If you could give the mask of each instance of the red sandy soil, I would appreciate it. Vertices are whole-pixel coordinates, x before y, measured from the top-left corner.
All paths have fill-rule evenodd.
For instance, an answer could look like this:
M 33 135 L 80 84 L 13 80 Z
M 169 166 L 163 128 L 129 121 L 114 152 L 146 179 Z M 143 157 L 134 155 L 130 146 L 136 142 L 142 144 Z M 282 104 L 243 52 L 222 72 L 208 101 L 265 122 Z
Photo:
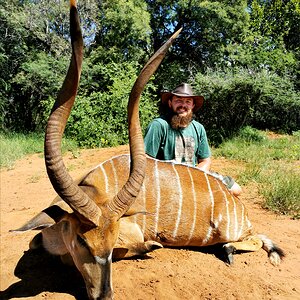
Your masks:
M 263 250 L 253 253 L 245 253 L 234 255 L 234 265 L 228 267 L 220 258 L 220 247 L 189 249 L 160 249 L 143 258 L 118 261 L 113 263 L 113 283 L 116 300 L 123 299 L 155 299 L 159 300 L 172 299 L 269 299 L 300 299 L 300 221 L 272 213 L 261 208 L 259 197 L 255 186 L 246 186 L 241 197 L 247 207 L 250 219 L 257 232 L 266 234 L 286 251 L 286 257 L 279 267 L 272 266 L 268 260 L 267 253 Z M 46 174 L 42 155 L 31 155 L 17 162 L 12 170 L 1 170 L 1 246 L 0 299 L 45 299 L 50 300 L 73 299 L 86 299 L 85 287 L 81 276 L 76 269 L 62 265 L 59 258 L 50 255 L 41 250 L 30 251 L 27 244 L 37 232 L 12 233 L 8 230 L 18 228 L 41 210 L 48 206 L 55 195 Z M 125 145 L 117 148 L 90 150 L 82 150 L 78 159 L 69 154 L 65 155 L 65 162 L 72 176 L 77 178 L 106 158 L 129 151 Z M 236 169 L 243 167 L 223 159 L 214 159 L 213 170 L 234 175 Z

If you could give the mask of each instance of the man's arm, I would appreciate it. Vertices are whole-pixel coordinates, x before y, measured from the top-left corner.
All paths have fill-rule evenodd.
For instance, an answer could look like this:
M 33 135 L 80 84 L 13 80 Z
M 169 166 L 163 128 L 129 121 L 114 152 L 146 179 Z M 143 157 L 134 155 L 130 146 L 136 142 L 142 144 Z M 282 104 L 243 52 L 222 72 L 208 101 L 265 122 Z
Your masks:
M 154 120 L 147 127 L 144 139 L 145 150 L 146 154 L 154 158 L 157 158 L 157 156 L 160 146 L 163 132 L 161 124 L 158 121 Z
M 209 146 L 207 137 L 205 129 L 203 125 L 197 122 L 193 121 L 193 123 L 197 131 L 198 140 L 197 159 L 197 163 L 199 163 L 195 166 L 206 172 L 209 172 L 211 165 L 211 151 Z
M 211 164 L 211 159 L 209 156 L 208 158 L 200 159 L 198 159 L 198 164 L 199 165 L 195 166 L 202 170 L 206 172 L 209 172 Z

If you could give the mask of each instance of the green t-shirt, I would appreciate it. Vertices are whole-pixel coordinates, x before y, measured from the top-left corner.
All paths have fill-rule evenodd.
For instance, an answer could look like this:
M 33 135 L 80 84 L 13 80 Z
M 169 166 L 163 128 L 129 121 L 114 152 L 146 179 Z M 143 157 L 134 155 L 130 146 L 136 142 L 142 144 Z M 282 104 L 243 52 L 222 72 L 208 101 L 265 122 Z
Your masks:
M 202 124 L 193 120 L 188 127 L 177 130 L 173 129 L 167 121 L 162 116 L 152 121 L 147 128 L 144 140 L 145 146 L 145 152 L 152 157 L 162 160 L 174 160 L 179 163 L 184 163 L 195 166 L 198 162 L 198 159 L 210 158 L 211 154 L 207 139 L 206 132 Z

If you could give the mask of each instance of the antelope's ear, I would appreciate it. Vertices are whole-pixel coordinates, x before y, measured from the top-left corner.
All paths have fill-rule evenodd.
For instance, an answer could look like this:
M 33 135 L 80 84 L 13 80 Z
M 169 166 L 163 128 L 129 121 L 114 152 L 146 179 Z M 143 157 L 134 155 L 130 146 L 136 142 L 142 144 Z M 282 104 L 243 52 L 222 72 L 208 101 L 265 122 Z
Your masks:
M 10 230 L 10 232 L 24 232 L 30 230 L 41 230 L 45 228 L 49 227 L 53 225 L 61 219 L 66 213 L 66 211 L 55 205 L 47 208 L 31 219 L 18 229 Z
M 128 252 L 129 250 L 128 248 L 116 247 L 118 248 L 114 248 L 113 251 L 113 259 L 117 260 L 120 259 L 124 258 Z

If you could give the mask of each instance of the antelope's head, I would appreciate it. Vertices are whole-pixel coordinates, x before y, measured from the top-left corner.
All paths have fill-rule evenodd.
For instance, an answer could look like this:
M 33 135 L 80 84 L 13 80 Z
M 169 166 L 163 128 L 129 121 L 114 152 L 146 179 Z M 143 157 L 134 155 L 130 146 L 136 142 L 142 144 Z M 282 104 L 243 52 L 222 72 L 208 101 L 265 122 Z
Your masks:
M 45 160 L 48 176 L 54 188 L 60 197 L 71 207 L 74 212 L 66 216 L 59 221 L 60 234 L 66 249 L 70 253 L 75 264 L 85 281 L 89 299 L 112 299 L 111 271 L 112 251 L 118 237 L 119 229 L 119 221 L 122 216 L 129 208 L 138 194 L 144 179 L 146 160 L 142 134 L 139 119 L 139 104 L 140 96 L 146 84 L 161 62 L 172 42 L 179 32 L 174 34 L 150 59 L 142 70 L 133 87 L 129 98 L 128 109 L 128 122 L 131 162 L 130 175 L 126 183 L 113 199 L 103 199 L 96 202 L 91 191 L 87 188 L 81 188 L 73 180 L 69 174 L 62 160 L 61 147 L 62 136 L 75 99 L 80 78 L 83 55 L 83 42 L 75 0 L 70 0 L 70 29 L 72 49 L 72 55 L 70 65 L 65 79 L 56 101 L 53 107 L 48 121 L 45 138 Z

